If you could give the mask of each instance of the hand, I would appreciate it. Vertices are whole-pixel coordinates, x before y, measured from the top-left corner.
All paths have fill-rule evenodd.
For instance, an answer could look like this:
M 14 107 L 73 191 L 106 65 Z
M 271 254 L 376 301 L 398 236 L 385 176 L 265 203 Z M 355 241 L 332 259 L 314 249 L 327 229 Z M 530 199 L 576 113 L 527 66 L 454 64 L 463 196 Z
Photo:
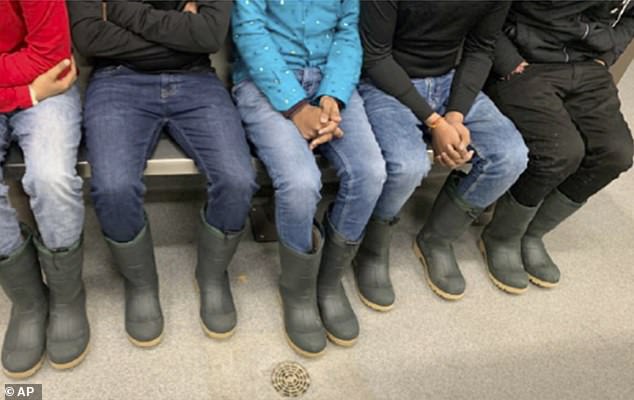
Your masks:
M 333 98 L 329 96 L 323 96 L 320 100 L 320 106 L 322 113 L 320 117 L 320 121 L 323 127 L 317 132 L 321 135 L 336 132 L 339 125 L 342 119 L 340 114 L 339 105 L 337 101 Z
M 460 144 L 457 149 L 456 149 L 462 158 L 461 165 L 466 163 L 471 159 L 473 155 L 473 151 L 469 151 L 468 147 L 471 143 L 470 136 L 470 132 L 468 128 L 464 125 L 464 116 L 461 112 L 452 111 L 445 114 L 445 119 L 448 123 L 454 127 L 460 136 L 461 140 Z
M 188 12 L 193 14 L 197 14 L 198 12 L 198 6 L 196 2 L 194 1 L 189 1 L 191 2 L 187 2 L 183 10 L 183 12 Z
M 47 98 L 64 93 L 74 84 L 77 78 L 77 71 L 74 57 L 70 59 L 66 59 L 39 76 L 33 81 L 29 87 L 33 92 L 37 101 L 41 101 Z M 66 75 L 60 78 L 60 75 L 70 67 L 70 70 Z
M 303 138 L 309 141 L 314 139 L 319 135 L 318 132 L 322 125 L 320 121 L 322 110 L 318 107 L 308 104 L 304 106 L 292 116 L 292 121 L 296 126 Z
M 524 73 L 526 69 L 530 64 L 526 61 L 522 61 L 511 73 L 504 77 L 503 80 L 510 80 L 513 75 L 519 75 Z

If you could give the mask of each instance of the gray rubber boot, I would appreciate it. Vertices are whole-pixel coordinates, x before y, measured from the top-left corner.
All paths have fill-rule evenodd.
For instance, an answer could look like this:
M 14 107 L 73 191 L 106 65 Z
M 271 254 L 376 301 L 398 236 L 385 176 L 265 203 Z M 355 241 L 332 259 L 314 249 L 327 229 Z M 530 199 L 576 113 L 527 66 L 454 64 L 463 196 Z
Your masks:
M 373 310 L 384 312 L 392 309 L 395 301 L 395 293 L 391 281 L 389 271 L 390 248 L 394 226 L 398 220 L 387 221 L 371 218 L 366 228 L 366 232 L 353 263 L 355 280 L 362 302 Z
M 549 255 L 545 247 L 542 236 L 551 231 L 567 218 L 583 206 L 583 203 L 577 203 L 571 200 L 559 191 L 555 189 L 544 200 L 533 220 L 530 224 L 522 241 L 522 255 L 524 266 L 531 282 L 539 287 L 550 288 L 555 286 L 559 283 L 560 277 L 560 273 L 559 269 Z
M 134 345 L 144 348 L 154 347 L 161 342 L 164 328 L 164 321 L 160 304 L 158 279 L 152 239 L 148 223 L 135 238 L 128 243 L 119 243 L 105 238 L 112 252 L 113 258 L 116 266 L 124 278 L 125 290 L 125 327 L 129 339 Z
M 237 321 L 236 311 L 231 291 L 227 269 L 235 253 L 244 231 L 228 235 L 209 225 L 204 218 L 204 212 L 201 212 L 198 251 L 198 260 L 195 275 L 200 294 L 200 316 L 204 332 L 210 337 L 217 339 L 224 339 L 229 337 L 233 334 Z
M 350 267 L 352 261 L 358 250 L 360 242 L 351 242 L 342 237 L 335 229 L 326 216 L 324 224 L 326 235 L 321 264 L 319 271 L 317 289 L 317 297 L 321 318 L 328 338 L 337 345 L 349 347 L 355 343 L 359 334 L 359 323 L 347 297 L 342 282 L 343 273 Z
M 25 231 L 26 239 L 20 247 L 6 258 L 0 260 L 0 283 L 4 291 L 12 303 L 10 318 L 4 338 L 2 349 L 2 364 L 5 375 L 13 379 L 25 379 L 35 374 L 42 366 L 45 356 L 46 331 L 48 311 L 47 291 L 43 281 L 34 246 L 30 235 Z
M 457 300 L 463 297 L 465 288 L 465 282 L 456 260 L 452 243 L 459 238 L 484 209 L 470 206 L 455 194 L 455 187 L 457 178 L 453 173 L 448 179 L 437 197 L 427 220 L 415 240 L 414 249 L 425 270 L 425 276 L 428 284 L 434 292 L 442 298 L 448 300 Z
M 49 318 L 46 343 L 49 362 L 55 369 L 68 369 L 73 368 L 82 362 L 87 353 L 90 339 L 90 329 L 86 311 L 86 295 L 82 278 L 83 260 L 83 239 L 80 239 L 69 248 L 62 251 L 52 251 L 45 247 L 39 240 L 35 240 L 41 266 L 46 276 L 47 285 L 49 289 Z
M 493 218 L 483 231 L 480 246 L 488 268 L 489 276 L 495 285 L 503 291 L 514 294 L 521 294 L 527 290 L 529 281 L 522 262 L 522 239 L 530 222 L 536 214 L 538 207 L 526 207 L 517 202 L 508 191 L 503 197 L 498 200 Z
M 323 240 L 323 234 L 320 228 L 315 227 L 313 236 L 314 252 L 307 254 L 294 251 L 280 242 L 279 246 L 281 273 L 279 284 L 284 316 L 285 330 L 290 347 L 299 354 L 306 357 L 316 357 L 322 355 L 327 344 L 326 333 L 321 321 L 317 301 L 317 279 L 322 256 Z

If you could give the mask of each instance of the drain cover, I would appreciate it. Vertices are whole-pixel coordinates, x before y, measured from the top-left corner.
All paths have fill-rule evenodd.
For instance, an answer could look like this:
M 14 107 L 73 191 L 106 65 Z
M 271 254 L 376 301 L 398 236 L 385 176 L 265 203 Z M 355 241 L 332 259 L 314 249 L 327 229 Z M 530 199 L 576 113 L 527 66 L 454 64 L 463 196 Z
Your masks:
M 284 397 L 298 397 L 303 395 L 309 389 L 310 383 L 310 376 L 303 366 L 295 362 L 282 362 L 275 367 L 272 374 L 272 383 L 275 390 Z

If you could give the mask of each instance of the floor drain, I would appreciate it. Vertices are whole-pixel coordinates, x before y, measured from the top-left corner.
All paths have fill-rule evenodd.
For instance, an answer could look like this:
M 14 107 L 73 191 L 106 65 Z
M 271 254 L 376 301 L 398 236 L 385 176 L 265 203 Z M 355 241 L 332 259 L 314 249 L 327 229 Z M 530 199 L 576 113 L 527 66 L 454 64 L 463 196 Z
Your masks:
M 304 367 L 297 363 L 288 361 L 290 362 L 282 362 L 275 367 L 272 374 L 272 383 L 275 390 L 284 397 L 298 397 L 303 395 L 309 389 L 310 383 L 310 376 Z

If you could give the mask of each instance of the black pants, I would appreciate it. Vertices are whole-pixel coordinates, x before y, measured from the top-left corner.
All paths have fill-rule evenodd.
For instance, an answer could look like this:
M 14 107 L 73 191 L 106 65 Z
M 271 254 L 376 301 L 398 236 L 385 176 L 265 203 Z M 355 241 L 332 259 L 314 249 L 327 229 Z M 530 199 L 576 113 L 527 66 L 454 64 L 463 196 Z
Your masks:
M 513 121 L 522 134 L 529 149 L 529 166 L 510 190 L 516 200 L 527 206 L 536 206 L 549 193 L 556 188 L 575 202 L 582 203 L 632 166 L 634 146 L 630 131 L 621 113 L 617 89 L 607 68 L 595 62 L 591 61 L 577 64 L 532 64 L 523 74 L 513 76 L 509 81 L 496 81 L 487 85 L 487 92 L 502 112 Z

